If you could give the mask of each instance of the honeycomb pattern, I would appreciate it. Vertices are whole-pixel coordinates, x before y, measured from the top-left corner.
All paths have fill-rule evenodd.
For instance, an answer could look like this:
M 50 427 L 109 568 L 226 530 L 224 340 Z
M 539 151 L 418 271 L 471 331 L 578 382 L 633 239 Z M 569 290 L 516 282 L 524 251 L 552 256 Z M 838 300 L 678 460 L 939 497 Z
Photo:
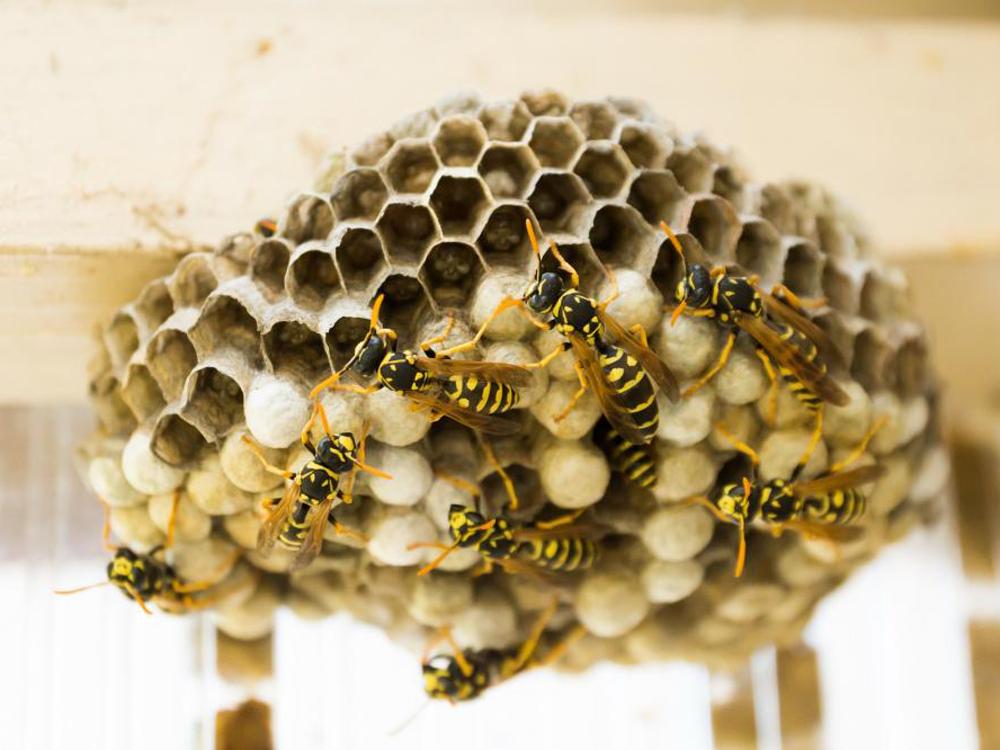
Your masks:
M 251 581 L 218 599 L 219 625 L 241 638 L 267 632 L 272 611 L 282 602 L 309 618 L 345 610 L 417 648 L 431 628 L 450 623 L 466 645 L 499 647 L 515 643 L 548 598 L 527 575 L 469 576 L 477 555 L 457 553 L 434 575 L 418 579 L 414 569 L 429 557 L 405 547 L 412 541 L 446 540 L 447 506 L 473 499 L 431 472 L 448 472 L 481 484 L 483 508 L 496 512 L 505 500 L 502 484 L 468 432 L 445 420 L 430 426 L 392 393 L 363 400 L 339 394 L 326 400 L 336 430 L 372 425 L 371 460 L 405 478 L 394 484 L 360 480 L 357 500 L 337 517 L 371 537 L 366 546 L 332 535 L 314 566 L 290 576 L 281 550 L 264 559 L 254 550 L 261 500 L 280 493 L 280 485 L 241 450 L 240 436 L 251 433 L 281 466 L 299 466 L 304 456 L 297 444 L 312 385 L 345 362 L 366 330 L 370 301 L 384 292 L 383 320 L 409 345 L 440 329 L 445 315 L 457 315 L 458 338 L 473 331 L 501 294 L 524 287 L 535 266 L 523 225 L 528 217 L 560 245 L 589 293 L 604 293 L 604 265 L 616 270 L 625 295 L 610 309 L 625 322 L 644 324 L 655 348 L 683 380 L 696 377 L 714 361 L 720 341 L 711 323 L 686 319 L 671 329 L 661 312 L 682 276 L 681 262 L 657 225 L 664 219 L 674 227 L 690 261 L 740 265 L 769 284 L 781 281 L 800 294 L 827 298 L 815 316 L 845 357 L 837 376 L 851 392 L 852 405 L 830 410 L 818 459 L 844 454 L 878 413 L 890 418 L 870 449 L 889 469 L 873 490 L 863 538 L 839 550 L 797 537 L 752 533 L 748 570 L 740 581 L 731 576 L 736 530 L 677 500 L 708 490 L 742 465 L 714 427 L 717 422 L 761 448 L 763 472 L 777 472 L 799 453 L 806 418 L 783 391 L 777 427 L 764 423 L 761 376 L 749 347 L 738 346 L 732 364 L 695 399 L 661 409 L 661 431 L 655 447 L 660 478 L 651 491 L 635 489 L 609 471 L 587 436 L 597 413 L 580 404 L 573 435 L 544 420 L 546 406 L 574 387 L 572 368 L 553 365 L 525 412 L 525 434 L 493 446 L 518 488 L 525 522 L 554 505 L 591 508 L 586 517 L 611 529 L 597 568 L 562 578 L 559 628 L 578 619 L 592 635 L 573 647 L 565 665 L 579 669 L 595 661 L 687 658 L 715 663 L 741 657 L 760 644 L 796 638 L 819 600 L 886 542 L 927 516 L 946 479 L 923 468 L 937 447 L 936 397 L 923 329 L 910 318 L 904 278 L 866 253 L 868 239 L 832 196 L 809 183 L 754 183 L 725 150 L 667 126 L 642 103 L 624 98 L 579 103 L 547 90 L 491 104 L 463 94 L 403 120 L 352 149 L 328 192 L 303 192 L 290 200 L 273 238 L 234 234 L 213 251 L 192 253 L 113 317 L 103 332 L 89 387 L 100 429 L 86 447 L 89 480 L 120 513 L 115 528 L 126 543 L 148 550 L 159 533 L 145 510 L 153 498 L 181 486 L 194 512 L 212 519 L 210 538 L 180 544 L 174 554 L 183 559 L 210 544 L 245 553 L 225 579 Z M 527 362 L 551 348 L 552 340 L 515 327 L 487 338 L 488 355 Z M 565 475 L 566 455 L 580 462 L 582 478 Z

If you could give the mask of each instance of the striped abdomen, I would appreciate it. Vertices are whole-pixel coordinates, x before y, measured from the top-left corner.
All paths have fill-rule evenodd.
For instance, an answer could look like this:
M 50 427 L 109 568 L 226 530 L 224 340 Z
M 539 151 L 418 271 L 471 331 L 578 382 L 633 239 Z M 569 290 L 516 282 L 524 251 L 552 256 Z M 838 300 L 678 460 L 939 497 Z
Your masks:
M 301 493 L 279 534 L 278 539 L 283 545 L 291 549 L 298 549 L 303 543 L 311 523 L 309 519 L 310 513 L 313 509 L 336 492 L 339 484 L 339 475 L 316 461 L 310 461 L 302 470 L 300 477 Z
M 649 488 L 656 482 L 656 469 L 655 458 L 652 448 L 648 445 L 634 445 L 619 434 L 605 419 L 601 419 L 594 431 L 594 439 L 607 458 L 613 471 L 622 474 L 631 482 L 640 487 Z
M 779 334 L 780 338 L 793 348 L 797 349 L 806 360 L 812 363 L 825 374 L 827 370 L 826 365 L 819 356 L 817 348 L 813 342 L 794 328 L 790 326 L 769 321 L 769 325 Z M 822 399 L 796 376 L 795 372 L 789 368 L 778 365 L 778 372 L 793 394 L 811 413 L 816 413 L 822 406 Z
M 546 539 L 529 539 L 522 542 L 518 550 L 519 557 L 530 560 L 540 567 L 556 571 L 572 571 L 586 569 L 592 566 L 598 557 L 598 547 L 595 541 L 581 537 L 562 537 Z
M 807 497 L 803 502 L 802 509 L 802 519 L 809 521 L 828 524 L 849 524 L 861 518 L 866 510 L 866 498 L 860 490 L 853 488 L 845 488 L 821 495 Z
M 444 382 L 444 391 L 446 396 L 460 407 L 482 414 L 503 414 L 518 404 L 518 393 L 515 388 L 507 384 L 494 382 L 475 376 L 452 375 Z
M 636 359 L 622 348 L 612 344 L 605 344 L 599 354 L 599 362 L 609 387 L 617 393 L 632 422 L 647 443 L 651 442 L 656 434 L 658 426 L 658 410 L 653 383 L 648 375 Z

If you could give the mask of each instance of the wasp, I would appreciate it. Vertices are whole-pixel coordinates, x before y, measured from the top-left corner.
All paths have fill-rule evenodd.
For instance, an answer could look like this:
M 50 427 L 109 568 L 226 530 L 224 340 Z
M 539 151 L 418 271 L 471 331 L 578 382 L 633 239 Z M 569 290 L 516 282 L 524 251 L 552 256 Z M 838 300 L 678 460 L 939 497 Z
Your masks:
M 262 218 L 255 223 L 254 227 L 254 231 L 266 239 L 274 236 L 277 232 L 277 221 L 271 218 Z
M 455 319 L 450 319 L 443 333 L 420 344 L 421 353 L 409 350 L 397 351 L 397 332 L 378 326 L 379 314 L 384 297 L 380 294 L 373 305 L 368 333 L 358 344 L 352 357 L 343 367 L 313 389 L 310 397 L 315 398 L 326 388 L 366 394 L 385 388 L 401 394 L 413 402 L 415 407 L 430 409 L 433 420 L 445 416 L 479 432 L 498 435 L 514 434 L 518 429 L 518 422 L 502 417 L 519 403 L 518 389 L 531 383 L 531 373 L 527 368 L 506 363 L 452 360 L 444 352 L 436 353 L 433 346 L 447 339 Z M 376 377 L 375 382 L 367 387 L 340 383 L 340 377 L 350 368 L 365 378 Z
M 817 325 L 803 314 L 804 307 L 826 304 L 823 300 L 804 301 L 783 285 L 777 284 L 769 294 L 757 287 L 758 277 L 729 274 L 725 267 L 708 268 L 700 263 L 688 266 L 681 243 L 666 222 L 660 222 L 661 227 L 684 264 L 685 274 L 675 290 L 676 305 L 671 316 L 671 325 L 683 314 L 711 318 L 728 331 L 728 336 L 717 361 L 702 377 L 684 392 L 688 397 L 713 378 L 727 362 L 739 331 L 744 331 L 755 341 L 755 350 L 771 383 L 769 399 L 772 423 L 775 417 L 778 376 L 787 384 L 795 397 L 815 418 L 815 427 L 807 452 L 814 450 L 822 432 L 825 402 L 840 406 L 848 404 L 849 396 L 830 376 L 827 365 L 820 353 L 831 359 L 839 358 L 831 341 Z
M 855 449 L 843 460 L 836 463 L 816 478 L 799 481 L 809 457 L 803 457 L 795 467 L 788 479 L 774 479 L 765 483 L 758 478 L 759 456 L 751 447 L 717 426 L 737 450 L 748 457 L 751 464 L 749 473 L 738 482 L 723 485 L 713 497 L 699 496 L 687 501 L 702 505 L 712 512 L 719 520 L 739 527 L 739 543 L 735 571 L 737 577 L 742 575 L 746 557 L 746 526 L 758 519 L 768 525 L 776 537 L 786 528 L 809 536 L 845 542 L 857 536 L 859 529 L 845 526 L 859 520 L 865 512 L 866 500 L 860 486 L 875 481 L 885 473 L 885 467 L 878 465 L 869 465 L 852 469 L 846 468 L 859 459 L 873 436 L 886 421 L 882 418 L 877 420 Z
M 655 456 L 652 446 L 644 444 L 637 445 L 624 438 L 606 419 L 600 419 L 594 429 L 592 435 L 593 440 L 606 456 L 613 472 L 622 474 L 628 481 L 641 488 L 648 488 L 653 486 L 657 481 Z
M 281 498 L 269 502 L 269 511 L 259 530 L 257 544 L 260 553 L 267 555 L 278 541 L 284 547 L 296 552 L 288 570 L 295 571 L 310 564 L 321 549 L 327 523 L 331 524 L 338 534 L 364 539 L 363 535 L 340 524 L 334 516 L 334 502 L 351 503 L 354 480 L 358 470 L 391 480 L 390 475 L 366 464 L 364 460 L 365 435 L 358 439 L 350 432 L 332 434 L 322 405 L 315 403 L 312 415 L 301 432 L 301 443 L 314 457 L 297 473 L 283 470 L 268 463 L 260 448 L 245 435 L 243 439 L 269 472 L 282 476 L 291 482 Z M 317 417 L 321 422 L 325 435 L 314 445 L 310 436 Z
M 543 656 L 539 656 L 538 651 L 548 623 L 556 612 L 557 605 L 555 601 L 541 613 L 528 637 L 520 647 L 515 649 L 459 649 L 448 629 L 441 630 L 426 648 L 428 653 L 438 640 L 446 640 L 452 649 L 452 654 L 442 654 L 421 660 L 425 691 L 430 698 L 447 700 L 453 703 L 474 699 L 486 690 L 530 669 L 551 665 L 564 655 L 568 648 L 586 632 L 581 626 L 572 627 L 562 638 L 555 641 Z
M 613 273 L 605 269 L 615 288 L 601 303 L 579 292 L 578 272 L 562 256 L 554 242 L 550 242 L 550 250 L 565 278 L 556 271 L 543 271 L 540 250 L 530 218 L 526 223 L 527 232 L 537 263 L 535 277 L 522 299 L 505 298 L 487 318 L 474 338 L 441 353 L 452 354 L 475 346 L 491 322 L 506 309 L 517 307 L 541 330 L 558 330 L 565 339 L 554 350 L 529 368 L 544 367 L 562 352 L 572 350 L 580 388 L 555 420 L 562 421 L 588 389 L 595 393 L 606 417 L 620 434 L 634 444 L 648 444 L 655 437 L 659 418 L 654 383 L 674 402 L 679 396 L 675 378 L 665 364 L 649 349 L 645 333 L 640 324 L 627 329 L 606 312 L 607 307 L 619 294 Z M 543 323 L 535 315 L 547 317 Z
M 192 596 L 214 586 L 214 582 L 183 582 L 165 558 L 166 551 L 172 545 L 175 515 L 180 495 L 179 489 L 175 494 L 169 521 L 166 544 L 157 546 L 145 554 L 138 553 L 126 546 L 115 546 L 110 543 L 110 528 L 108 507 L 105 503 L 105 518 L 102 536 L 104 549 L 114 554 L 106 566 L 106 581 L 67 590 L 56 590 L 58 595 L 67 595 L 111 584 L 122 591 L 127 598 L 136 602 L 145 613 L 152 614 L 146 603 L 151 602 L 167 612 L 192 611 L 212 605 L 212 598 Z

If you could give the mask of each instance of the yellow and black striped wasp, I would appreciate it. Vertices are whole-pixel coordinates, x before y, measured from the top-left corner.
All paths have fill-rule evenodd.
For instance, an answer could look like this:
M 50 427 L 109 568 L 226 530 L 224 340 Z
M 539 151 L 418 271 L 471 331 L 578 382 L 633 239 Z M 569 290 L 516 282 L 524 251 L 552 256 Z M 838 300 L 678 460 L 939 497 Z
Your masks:
M 277 221 L 271 218 L 262 218 L 255 223 L 254 227 L 254 231 L 262 237 L 266 239 L 274 236 L 277 232 Z
M 696 382 L 684 392 L 688 397 L 713 378 L 726 365 L 740 329 L 754 339 L 757 354 L 771 383 L 769 399 L 772 423 L 775 417 L 778 376 L 788 385 L 793 394 L 815 418 L 815 427 L 808 451 L 813 449 L 821 436 L 825 403 L 842 406 L 848 403 L 850 397 L 829 375 L 826 359 L 839 359 L 835 347 L 823 331 L 801 312 L 807 304 L 823 304 L 816 300 L 807 303 L 781 284 L 768 293 L 759 289 L 756 276 L 741 276 L 728 273 L 725 267 L 708 268 L 700 263 L 688 266 L 681 244 L 666 222 L 661 222 L 661 227 L 682 261 L 686 273 L 675 291 L 676 304 L 671 317 L 672 325 L 683 314 L 711 318 L 729 332 L 718 361 Z
M 170 612 L 194 611 L 209 606 L 213 603 L 212 598 L 194 596 L 213 586 L 217 582 L 185 582 L 180 579 L 171 565 L 166 562 L 165 555 L 173 541 L 177 505 L 180 498 L 180 490 L 176 490 L 168 524 L 167 541 L 144 554 L 138 553 L 126 546 L 115 546 L 110 543 L 110 527 L 108 507 L 106 503 L 102 537 L 104 550 L 114 553 L 106 568 L 107 580 L 73 589 L 55 591 L 60 595 L 68 595 L 95 588 L 112 585 L 121 590 L 128 599 L 135 601 L 146 614 L 152 614 L 146 603 L 153 603 L 165 611 Z M 233 563 L 229 560 L 227 567 Z M 236 552 L 237 557 L 242 553 Z
M 452 649 L 452 654 L 441 654 L 421 660 L 425 691 L 430 698 L 447 700 L 452 703 L 475 699 L 486 690 L 530 669 L 547 666 L 561 658 L 572 644 L 586 633 L 582 626 L 572 627 L 561 637 L 552 642 L 543 657 L 537 654 L 545 632 L 545 628 L 557 610 L 557 604 L 554 600 L 541 614 L 523 644 L 515 649 L 459 649 L 447 628 L 440 631 L 427 647 L 427 653 L 439 640 L 446 640 Z
M 385 388 L 401 394 L 419 408 L 429 409 L 434 419 L 445 416 L 482 433 L 499 435 L 514 434 L 519 428 L 518 422 L 503 416 L 517 405 L 519 398 L 518 388 L 531 384 L 531 372 L 524 367 L 506 363 L 458 360 L 450 359 L 445 352 L 436 353 L 432 346 L 446 340 L 454 321 L 452 317 L 442 334 L 420 344 L 421 353 L 409 350 L 397 351 L 397 335 L 394 330 L 379 327 L 379 313 L 384 297 L 379 295 L 372 307 L 368 333 L 357 346 L 351 359 L 340 369 L 313 389 L 310 397 L 315 398 L 326 388 L 366 394 Z M 340 377 L 350 368 L 365 378 L 376 377 L 375 382 L 367 387 L 340 383 Z
M 863 517 L 866 506 L 865 495 L 859 487 L 875 481 L 886 472 L 882 465 L 869 465 L 847 470 L 865 451 L 870 440 L 886 420 L 879 419 L 850 454 L 817 477 L 805 480 L 799 479 L 809 459 L 808 455 L 799 460 L 788 479 L 774 479 L 765 483 L 758 478 L 759 457 L 755 450 L 717 426 L 737 450 L 747 456 L 751 463 L 750 471 L 738 482 L 724 485 L 712 497 L 698 496 L 688 501 L 705 507 L 724 523 L 736 524 L 739 528 L 739 543 L 735 571 L 737 577 L 742 575 L 746 557 L 746 526 L 758 519 L 768 525 L 776 537 L 786 528 L 807 536 L 828 539 L 832 541 L 849 541 L 860 533 L 860 528 L 847 526 Z
M 334 502 L 351 503 L 354 482 L 357 470 L 391 480 L 390 475 L 366 464 L 364 460 L 365 434 L 358 438 L 349 432 L 332 434 L 322 404 L 315 403 L 312 415 L 301 432 L 301 443 L 314 457 L 297 473 L 281 469 L 270 464 L 257 445 L 245 435 L 243 439 L 268 471 L 284 477 L 290 484 L 281 498 L 271 501 L 271 508 L 258 533 L 257 550 L 266 556 L 277 543 L 296 552 L 288 570 L 294 571 L 308 566 L 321 550 L 326 527 L 329 522 L 338 534 L 364 539 L 363 535 L 340 524 L 334 516 Z M 318 417 L 325 434 L 314 446 L 310 433 Z
M 595 426 L 591 438 L 608 459 L 612 471 L 621 474 L 631 483 L 642 488 L 652 487 L 656 483 L 657 477 L 656 460 L 653 447 L 647 444 L 635 444 L 626 439 L 605 419 L 601 419 Z
M 607 313 L 607 306 L 618 297 L 617 284 L 608 298 L 600 302 L 579 292 L 579 275 L 560 253 L 555 243 L 550 241 L 550 251 L 567 279 L 555 271 L 543 271 L 541 254 L 530 218 L 526 223 L 526 229 L 537 263 L 535 278 L 522 299 L 505 298 L 490 315 L 472 340 L 441 352 L 452 354 L 472 347 L 479 341 L 492 321 L 505 310 L 517 306 L 539 329 L 559 331 L 565 339 L 552 352 L 528 367 L 544 367 L 563 351 L 573 350 L 580 387 L 565 408 L 554 420 L 559 421 L 569 413 L 588 389 L 593 390 L 605 415 L 619 433 L 632 443 L 643 444 L 651 442 L 656 434 L 659 416 L 654 383 L 674 402 L 679 396 L 675 378 L 667 367 L 648 347 L 645 332 L 639 324 L 628 330 Z M 606 268 L 610 280 L 615 284 L 615 276 Z M 546 316 L 546 322 L 539 321 L 534 315 Z

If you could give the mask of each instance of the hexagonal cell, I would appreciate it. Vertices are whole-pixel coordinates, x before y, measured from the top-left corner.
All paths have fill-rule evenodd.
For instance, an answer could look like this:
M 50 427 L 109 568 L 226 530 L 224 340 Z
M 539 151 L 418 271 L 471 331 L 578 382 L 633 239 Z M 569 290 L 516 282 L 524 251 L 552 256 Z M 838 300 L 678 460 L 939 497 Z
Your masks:
M 382 167 L 392 189 L 400 193 L 422 193 L 427 189 L 440 165 L 432 147 L 425 140 L 407 139 L 396 143 L 383 160 Z
M 433 109 L 442 118 L 446 117 L 450 115 L 475 113 L 482 105 L 481 99 L 476 92 L 468 90 L 461 90 L 447 95 L 436 101 Z
M 744 224 L 736 248 L 736 262 L 749 272 L 758 274 L 767 282 L 776 282 L 781 278 L 783 255 L 781 238 L 776 229 L 768 222 L 761 220 L 751 220 Z
M 477 176 L 462 176 L 445 174 L 440 176 L 431 193 L 430 204 L 437 218 L 442 231 L 446 235 L 466 235 L 471 231 L 484 211 L 488 208 L 490 201 L 482 182 Z
M 135 428 L 137 420 L 133 413 L 123 400 L 118 381 L 109 373 L 103 373 L 92 380 L 88 386 L 88 397 L 100 424 L 109 435 L 122 435 L 130 433 Z
M 851 276 L 840 269 L 835 262 L 828 262 L 824 265 L 822 283 L 823 294 L 831 306 L 840 310 L 847 314 L 856 314 L 859 307 L 859 296 L 857 286 Z
M 564 114 L 567 110 L 569 105 L 567 98 L 557 91 L 543 89 L 543 90 L 523 92 L 519 99 L 527 108 L 530 113 L 536 117 L 545 116 L 556 116 Z
M 477 241 L 486 263 L 490 266 L 504 266 L 523 267 L 532 253 L 525 227 L 525 221 L 533 216 L 522 204 L 506 204 L 496 207 L 489 217 Z
M 620 128 L 617 139 L 630 161 L 636 168 L 645 169 L 661 169 L 665 167 L 666 160 L 673 148 L 673 143 L 662 131 L 649 125 L 642 123 L 629 122 L 625 124 Z
M 337 219 L 341 222 L 358 219 L 373 221 L 377 216 L 388 198 L 388 189 L 378 171 L 371 168 L 358 168 L 350 171 L 341 176 L 334 186 L 331 196 L 331 202 Z
M 471 116 L 452 116 L 440 121 L 432 142 L 441 162 L 446 166 L 461 167 L 475 164 L 487 140 L 485 128 L 479 120 Z
M 598 256 L 593 247 L 587 243 L 558 243 L 559 253 L 575 268 L 580 280 L 580 290 L 586 294 L 594 294 L 605 278 L 604 272 L 598 260 Z M 542 268 L 546 271 L 558 271 L 561 267 L 549 248 L 544 248 L 542 258 Z
M 472 245 L 460 242 L 442 242 L 433 247 L 422 264 L 418 275 L 430 291 L 432 297 L 440 308 L 464 307 L 485 272 L 485 265 Z
M 175 413 L 162 414 L 155 424 L 150 442 L 151 451 L 163 461 L 173 466 L 186 467 L 196 461 L 203 449 L 207 447 L 207 442 L 198 429 Z
M 174 312 L 174 305 L 166 285 L 162 279 L 150 283 L 142 291 L 133 306 L 134 314 L 141 320 L 143 332 L 152 332 L 167 319 Z
M 590 204 L 592 200 L 582 180 L 576 175 L 563 172 L 546 172 L 538 176 L 528 198 L 528 204 L 541 226 L 543 231 L 548 233 L 562 231 L 577 211 Z
M 139 337 L 137 324 L 131 316 L 122 311 L 117 313 L 104 332 L 104 342 L 110 356 L 112 365 L 117 369 L 123 368 L 138 347 Z
M 656 236 L 660 240 L 654 265 L 651 272 L 651 279 L 667 301 L 673 301 L 678 283 L 685 277 L 685 265 L 673 245 L 661 230 Z M 711 264 L 699 242 L 691 235 L 687 233 L 681 233 L 676 235 L 684 253 L 687 264 Z
M 657 170 L 653 171 L 644 171 L 633 181 L 626 201 L 638 210 L 647 222 L 655 226 L 661 221 L 665 221 L 672 225 L 677 222 L 682 205 L 687 195 L 678 183 L 673 173 L 668 170 Z
M 582 102 L 574 105 L 570 112 L 570 116 L 583 132 L 588 140 L 598 140 L 611 139 L 618 121 L 618 114 L 613 106 L 605 102 Z
M 146 359 L 148 363 L 149 373 L 156 382 L 167 400 L 172 401 L 179 398 L 185 381 L 197 362 L 195 347 L 184 332 L 176 329 L 163 329 L 154 335 L 147 346 Z
M 166 402 L 160 389 L 147 367 L 141 364 L 133 364 L 127 370 L 125 379 L 121 389 L 121 397 L 140 423 L 144 421 L 162 409 Z
M 816 222 L 820 247 L 827 256 L 836 258 L 847 257 L 853 254 L 854 241 L 840 220 L 834 217 L 818 216 Z
M 349 159 L 355 164 L 362 166 L 374 166 L 388 153 L 394 142 L 392 136 L 387 132 L 383 132 L 369 138 L 350 152 Z
M 500 141 L 516 141 L 521 139 L 531 119 L 531 115 L 524 103 L 517 101 L 509 101 L 484 105 L 479 111 L 478 116 L 485 128 L 490 139 Z
M 856 338 L 854 344 L 854 355 L 851 364 L 851 374 L 868 392 L 891 386 L 896 374 L 890 372 L 890 364 L 893 353 L 878 331 L 873 328 L 868 328 L 860 333 Z
M 198 320 L 188 333 L 189 337 L 201 359 L 215 352 L 229 349 L 237 351 L 250 362 L 257 362 L 260 358 L 258 323 L 239 300 L 228 295 L 218 295 L 209 300 L 203 309 Z
M 321 240 L 326 238 L 332 229 L 335 221 L 333 208 L 325 196 L 308 193 L 304 193 L 294 198 L 287 211 L 285 219 L 282 225 L 282 235 L 290 240 L 295 244 L 299 244 L 312 240 Z
M 821 282 L 824 262 L 821 254 L 812 243 L 802 240 L 794 240 L 789 246 L 786 254 L 783 278 L 784 283 L 795 293 L 807 297 L 821 295 Z
M 622 191 L 631 172 L 631 166 L 625 153 L 619 145 L 611 142 L 589 143 L 579 157 L 574 167 L 574 172 L 582 178 L 591 194 L 596 198 L 612 198 Z
M 336 266 L 345 285 L 349 289 L 363 287 L 386 268 L 387 261 L 381 241 L 374 230 L 366 227 L 341 226 L 331 238 Z
M 735 168 L 729 165 L 721 165 L 714 170 L 711 192 L 727 200 L 739 211 L 744 205 L 744 194 L 743 190 L 745 182 L 743 175 Z
M 377 293 L 386 295 L 381 311 L 382 324 L 399 332 L 401 337 L 406 333 L 418 329 L 417 321 L 429 310 L 429 298 L 426 290 L 417 277 L 402 273 L 393 273 L 386 278 L 379 288 Z
M 437 226 L 431 210 L 424 204 L 399 202 L 388 204 L 376 223 L 376 227 L 391 263 L 418 263 L 430 245 L 439 235 Z
M 329 365 L 321 336 L 299 321 L 288 321 L 277 322 L 263 337 L 264 352 L 274 372 L 296 378 L 305 386 L 310 387 L 320 380 L 329 370 Z
M 528 145 L 537 157 L 540 164 L 545 167 L 564 168 L 569 166 L 584 140 L 584 135 L 569 117 L 538 117 L 531 126 L 528 137 Z
M 716 264 L 731 263 L 735 258 L 736 244 L 741 232 L 741 226 L 739 218 L 728 202 L 715 196 L 705 196 L 697 199 L 692 205 L 687 224 L 687 232 L 693 235 Z
M 244 419 L 243 406 L 243 392 L 236 380 L 216 367 L 204 366 L 193 373 L 186 386 L 185 401 L 180 413 L 187 422 L 195 426 L 202 434 L 218 438 L 223 436 Z
M 865 276 L 860 295 L 860 314 L 870 320 L 877 322 L 883 322 L 892 318 L 895 306 L 896 291 L 889 282 L 885 279 L 876 270 L 870 270 Z
M 291 261 L 285 277 L 285 287 L 288 293 L 297 304 L 312 310 L 319 310 L 332 295 L 341 290 L 340 279 L 329 248 L 318 244 L 307 247 L 300 247 Z
M 855 331 L 848 327 L 839 311 L 827 310 L 815 314 L 812 319 L 827 335 L 832 342 L 836 351 L 840 353 L 840 359 L 845 362 L 849 361 L 854 348 Z
M 250 276 L 268 299 L 273 301 L 284 292 L 284 280 L 292 249 L 286 240 L 275 237 L 263 241 L 254 247 L 250 256 L 249 270 Z
M 674 151 L 667 159 L 667 168 L 673 171 L 679 184 L 690 193 L 710 192 L 713 182 L 713 164 L 707 150 L 697 145 L 686 144 L 684 147 L 677 146 Z
M 595 213 L 589 235 L 590 243 L 600 261 L 607 265 L 625 267 L 641 271 L 642 267 L 651 268 L 654 264 L 657 244 L 656 234 L 643 219 L 639 212 L 632 208 L 618 205 L 605 205 Z
M 329 355 L 334 367 L 338 369 L 342 368 L 353 355 L 356 346 L 367 334 L 369 327 L 369 318 L 345 316 L 338 319 L 335 323 L 326 333 L 324 338 Z
M 188 306 L 198 307 L 218 285 L 218 280 L 210 265 L 208 257 L 200 252 L 183 257 L 174 272 L 168 280 L 167 284 L 176 309 Z
M 538 162 L 528 147 L 523 144 L 501 144 L 490 146 L 483 155 L 478 165 L 478 170 L 495 198 L 520 197 L 539 168 Z
M 928 356 L 926 340 L 921 335 L 907 340 L 899 348 L 896 355 L 897 381 L 901 394 L 904 398 L 911 397 L 925 393 L 929 385 Z
M 606 99 L 621 115 L 632 119 L 646 121 L 658 119 L 655 114 L 647 103 L 641 99 L 626 97 L 611 96 Z
M 769 184 L 763 187 L 760 192 L 760 215 L 769 221 L 783 234 L 790 234 L 795 233 L 795 223 L 791 199 L 787 192 L 779 185 Z

